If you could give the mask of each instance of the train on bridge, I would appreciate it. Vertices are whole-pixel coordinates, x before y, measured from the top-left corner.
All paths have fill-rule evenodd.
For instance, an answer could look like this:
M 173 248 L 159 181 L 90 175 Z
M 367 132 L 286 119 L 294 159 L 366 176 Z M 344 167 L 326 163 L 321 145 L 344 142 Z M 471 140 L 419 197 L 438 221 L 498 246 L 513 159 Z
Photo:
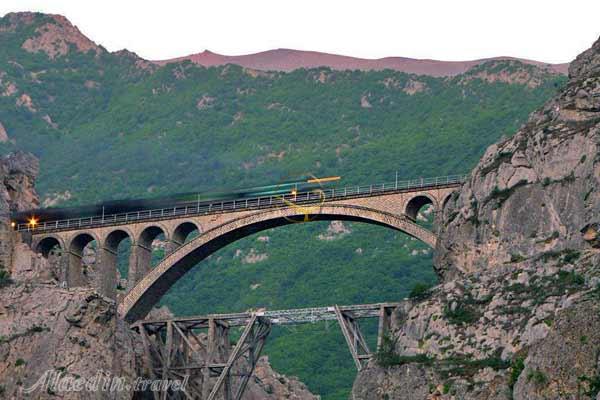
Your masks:
M 297 179 L 283 182 L 278 184 L 224 191 L 181 193 L 164 197 L 157 198 L 116 200 L 104 202 L 97 204 L 63 208 L 50 208 L 30 210 L 13 213 L 11 217 L 11 224 L 13 228 L 26 225 L 33 228 L 43 222 L 64 220 L 79 218 L 97 217 L 105 215 L 123 214 L 132 212 L 170 208 L 175 207 L 198 206 L 208 205 L 214 202 L 274 196 L 280 196 L 316 190 L 332 186 L 342 178 L 338 176 L 332 176 L 320 178 L 312 176 L 304 176 Z

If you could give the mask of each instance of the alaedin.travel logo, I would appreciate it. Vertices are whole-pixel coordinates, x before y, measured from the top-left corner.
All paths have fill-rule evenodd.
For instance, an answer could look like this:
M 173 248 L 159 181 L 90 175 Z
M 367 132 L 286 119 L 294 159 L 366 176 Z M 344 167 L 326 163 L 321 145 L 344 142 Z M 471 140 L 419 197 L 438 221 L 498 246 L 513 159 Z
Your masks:
M 23 389 L 23 393 L 28 394 L 41 393 L 56 394 L 74 392 L 85 392 L 92 393 L 96 392 L 111 393 L 118 393 L 145 392 L 149 391 L 158 393 L 167 391 L 174 392 L 185 391 L 188 384 L 189 375 L 180 380 L 159 379 L 153 380 L 138 377 L 133 380 L 123 377 L 117 376 L 113 376 L 110 371 L 98 370 L 92 377 L 83 377 L 76 375 L 67 374 L 64 370 L 56 369 L 52 369 L 46 371 L 30 386 Z

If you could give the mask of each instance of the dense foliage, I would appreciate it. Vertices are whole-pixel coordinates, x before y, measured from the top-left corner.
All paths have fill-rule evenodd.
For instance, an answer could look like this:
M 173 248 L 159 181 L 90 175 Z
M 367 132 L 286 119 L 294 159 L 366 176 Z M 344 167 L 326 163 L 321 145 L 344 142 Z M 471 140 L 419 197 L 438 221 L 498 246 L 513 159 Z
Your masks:
M 38 189 L 47 205 L 98 202 L 104 199 L 151 196 L 170 193 L 271 183 L 303 174 L 342 175 L 345 183 L 368 183 L 394 179 L 396 170 L 404 178 L 468 172 L 488 145 L 516 130 L 530 112 L 552 94 L 564 78 L 515 62 L 491 62 L 455 78 L 416 76 L 387 70 L 378 72 L 334 71 L 326 68 L 280 73 L 253 72 L 236 66 L 205 68 L 186 62 L 157 67 L 144 62 L 129 52 L 109 53 L 100 48 L 83 54 L 72 46 L 68 54 L 50 59 L 45 52 L 29 53 L 21 47 L 26 39 L 40 35 L 35 30 L 44 23 L 54 23 L 50 17 L 39 15 L 29 24 L 0 19 L 0 122 L 8 134 L 8 141 L 0 144 L 1 153 L 18 148 L 33 152 L 42 159 Z M 378 227 L 347 223 L 337 230 L 325 223 L 295 224 L 258 234 L 219 251 L 178 282 L 162 301 L 178 314 L 238 311 L 257 307 L 279 308 L 398 300 L 408 295 L 416 283 L 434 284 L 430 250 L 400 233 Z M 275 331 L 266 349 L 276 370 L 298 376 L 325 399 L 346 399 L 354 374 L 352 362 L 336 325 L 319 324 Z M 485 74 L 530 76 L 526 82 L 488 79 Z M 374 334 L 374 327 L 367 323 L 366 330 Z

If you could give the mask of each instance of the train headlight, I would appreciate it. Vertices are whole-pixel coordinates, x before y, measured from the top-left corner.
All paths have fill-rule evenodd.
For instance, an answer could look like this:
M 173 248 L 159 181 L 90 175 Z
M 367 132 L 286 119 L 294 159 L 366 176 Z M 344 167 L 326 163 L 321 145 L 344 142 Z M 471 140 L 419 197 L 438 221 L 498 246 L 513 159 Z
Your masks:
M 28 225 L 32 228 L 35 228 L 37 226 L 38 222 L 38 221 L 35 217 L 31 217 L 28 221 Z

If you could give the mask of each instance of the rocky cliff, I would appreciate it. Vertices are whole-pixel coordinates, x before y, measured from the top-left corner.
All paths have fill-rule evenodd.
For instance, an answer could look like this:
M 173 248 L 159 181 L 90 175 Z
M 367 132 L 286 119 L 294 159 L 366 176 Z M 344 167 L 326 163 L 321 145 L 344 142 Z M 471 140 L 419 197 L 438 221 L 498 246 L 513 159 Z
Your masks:
M 0 158 L 0 269 L 6 270 L 12 265 L 12 250 L 14 243 L 12 233 L 10 229 L 9 213 L 12 211 L 20 211 L 37 207 L 39 204 L 39 199 L 33 187 L 38 172 L 39 166 L 38 160 L 29 153 L 20 152 L 16 152 Z
M 30 394 L 26 394 L 25 390 L 34 386 L 47 373 L 68 377 L 94 376 L 98 371 L 123 378 L 127 382 L 132 382 L 136 375 L 136 362 L 133 338 L 127 326 L 116 318 L 116 308 L 114 303 L 85 288 L 68 290 L 58 287 L 54 267 L 44 259 L 31 251 L 12 230 L 9 219 L 9 212 L 36 208 L 40 203 L 34 187 L 39 168 L 38 160 L 29 153 L 17 152 L 0 159 L 0 260 L 1 264 L 0 277 L 0 398 L 14 399 L 25 398 L 53 398 L 57 393 L 50 388 L 42 387 Z M 69 399 L 90 398 L 108 398 L 101 393 L 89 394 L 66 392 L 60 394 L 61 398 Z M 111 397 L 117 399 L 131 398 L 132 393 L 121 392 Z
M 600 46 L 597 42 L 593 48 L 585 52 L 574 61 L 567 86 L 541 109 L 533 113 L 526 124 L 511 138 L 490 146 L 459 194 L 451 199 L 444 211 L 445 228 L 442 232 L 436 262 L 439 274 L 451 276 L 492 268 L 516 258 L 528 258 L 547 251 L 561 251 L 572 248 L 587 248 L 584 244 L 594 242 L 597 217 L 600 206 L 598 154 L 599 121 L 600 117 L 599 58 Z
M 39 167 L 37 159 L 29 153 L 17 152 L 0 159 L 0 395 L 0 399 L 21 399 L 25 398 L 46 399 L 121 399 L 142 398 L 126 387 L 143 375 L 142 347 L 137 337 L 124 322 L 118 319 L 115 302 L 99 295 L 89 288 L 63 289 L 58 284 L 58 272 L 52 262 L 33 252 L 10 227 L 9 212 L 35 208 L 40 204 L 34 186 Z M 304 384 L 293 378 L 289 378 L 274 372 L 264 356 L 257 365 L 255 377 L 249 384 L 246 395 L 250 400 L 281 399 L 313 400 L 318 398 L 310 393 Z M 60 378 L 60 382 L 76 381 L 80 379 L 93 380 L 116 378 L 107 382 L 121 382 L 121 390 L 89 390 L 75 391 L 64 390 L 53 380 Z
M 600 399 L 600 201 L 600 151 L 600 40 L 571 64 L 568 84 L 540 109 L 532 114 L 526 124 L 512 137 L 490 146 L 462 188 L 444 207 L 435 264 L 442 283 L 417 299 L 407 300 L 395 316 L 394 332 L 370 367 L 358 376 L 353 389 L 352 399 Z

